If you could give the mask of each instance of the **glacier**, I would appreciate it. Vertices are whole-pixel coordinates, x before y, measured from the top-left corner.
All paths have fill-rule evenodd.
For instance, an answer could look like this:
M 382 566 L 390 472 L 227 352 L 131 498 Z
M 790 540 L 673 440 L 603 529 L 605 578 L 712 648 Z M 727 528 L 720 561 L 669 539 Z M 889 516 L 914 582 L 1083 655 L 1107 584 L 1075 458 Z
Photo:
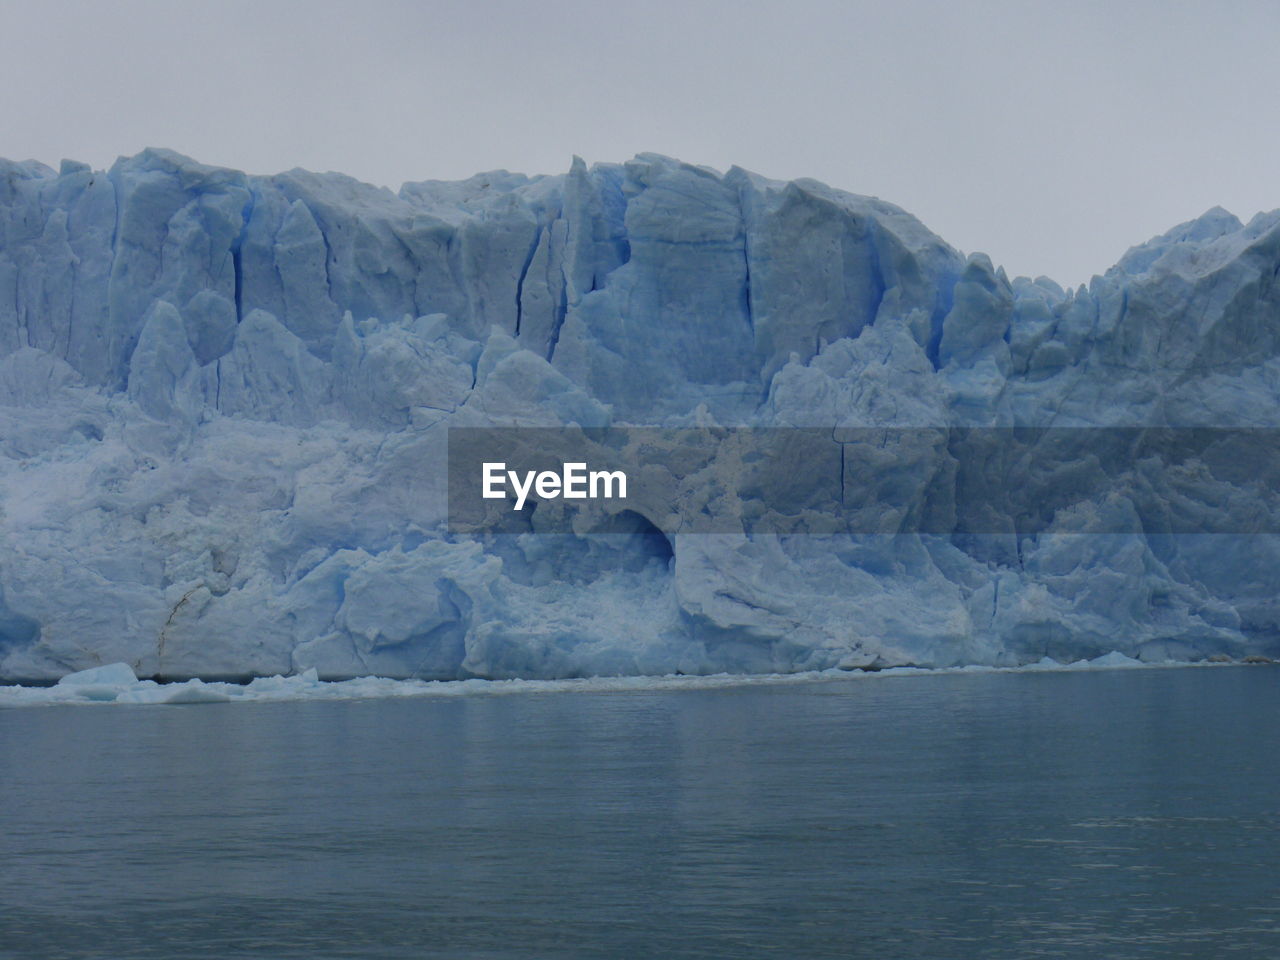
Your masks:
M 497 426 L 1041 427 L 1280 427 L 1280 210 L 1243 223 L 1219 208 L 1130 250 L 1110 271 L 1071 291 L 1045 278 L 1011 280 L 983 254 L 961 255 L 898 206 L 806 181 L 774 182 L 735 167 L 724 173 L 651 154 L 537 178 L 497 171 L 459 182 L 406 183 L 397 193 L 336 174 L 249 176 L 153 148 L 98 172 L 83 164 L 0 163 L 0 680 L 37 682 L 121 662 L 141 678 L 217 681 L 300 675 L 326 681 L 365 676 L 443 680 L 792 673 L 896 667 L 1010 666 L 1117 656 L 1150 662 L 1280 654 L 1280 537 L 1109 531 L 1103 512 L 1133 510 L 1122 500 L 1062 511 L 1040 534 L 665 535 L 641 515 L 627 532 L 581 536 L 450 534 L 444 462 L 449 428 Z M 1210 515 L 1248 504 L 1249 486 L 1209 477 L 1194 508 Z

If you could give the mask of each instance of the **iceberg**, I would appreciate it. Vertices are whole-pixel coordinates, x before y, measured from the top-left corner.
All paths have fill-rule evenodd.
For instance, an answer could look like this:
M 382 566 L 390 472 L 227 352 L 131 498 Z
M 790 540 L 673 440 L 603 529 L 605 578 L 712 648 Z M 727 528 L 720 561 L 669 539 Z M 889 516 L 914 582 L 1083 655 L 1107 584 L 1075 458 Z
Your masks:
M 983 254 L 961 255 L 900 208 L 809 181 L 775 182 L 734 167 L 727 174 L 652 154 L 533 178 L 498 170 L 460 182 L 407 183 L 397 193 L 334 174 L 247 175 L 150 149 L 99 172 L 81 164 L 0 163 L 0 679 L 42 682 L 117 662 L 137 677 L 205 683 L 292 675 L 449 680 L 791 673 L 895 667 L 1014 666 L 1115 657 L 1147 662 L 1280 655 L 1280 537 L 1188 533 L 1143 514 L 1125 534 L 1109 519 L 1137 509 L 1122 497 L 1060 509 L 1040 531 L 792 535 L 663 533 L 658 518 L 631 511 L 611 533 L 459 535 L 448 527 L 447 433 L 461 427 L 1134 427 L 1280 428 L 1280 210 L 1243 223 L 1218 208 L 1138 247 L 1088 285 L 1066 291 L 1048 278 L 1009 278 Z M 1264 501 L 1258 478 L 1200 470 L 1171 487 L 1184 514 L 1247 516 Z M 925 465 L 949 454 L 925 443 L 905 452 Z M 194 686 L 171 695 L 213 701 L 229 694 Z M 83 681 L 104 692 L 124 683 L 116 675 Z

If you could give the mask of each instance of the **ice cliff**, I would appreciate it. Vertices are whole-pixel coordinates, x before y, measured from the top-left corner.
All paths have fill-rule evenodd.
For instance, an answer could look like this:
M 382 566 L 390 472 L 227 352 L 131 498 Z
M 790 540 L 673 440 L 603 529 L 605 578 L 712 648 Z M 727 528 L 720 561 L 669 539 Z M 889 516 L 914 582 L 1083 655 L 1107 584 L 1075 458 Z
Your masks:
M 776 183 L 736 168 L 724 174 L 651 155 L 534 179 L 499 171 L 456 183 L 415 182 L 394 193 L 330 173 L 248 176 L 152 149 L 99 173 L 79 164 L 0 163 L 0 679 L 40 679 L 123 660 L 142 676 L 243 678 L 317 669 L 319 676 L 517 677 L 781 671 L 886 665 L 1018 664 L 1119 651 L 1144 660 L 1280 652 L 1280 538 L 1095 533 L 1086 511 L 1037 536 L 663 536 L 636 515 L 629 533 L 600 536 L 449 536 L 445 521 L 444 442 L 448 426 L 586 424 L 835 426 L 1280 426 L 1280 211 L 1244 224 L 1218 209 L 1135 248 L 1087 288 L 1065 291 L 1048 279 L 1010 281 L 982 255 L 962 256 L 897 206 L 803 181 Z

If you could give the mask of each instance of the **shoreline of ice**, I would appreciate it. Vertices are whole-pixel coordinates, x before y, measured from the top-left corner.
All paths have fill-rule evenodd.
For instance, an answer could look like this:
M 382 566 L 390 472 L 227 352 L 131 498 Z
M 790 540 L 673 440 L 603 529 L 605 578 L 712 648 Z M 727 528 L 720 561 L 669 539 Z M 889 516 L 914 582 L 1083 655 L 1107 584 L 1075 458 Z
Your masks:
M 665 690 L 722 689 L 744 686 L 802 684 L 877 678 L 1003 673 L 1075 672 L 1100 670 L 1246 666 L 1249 661 L 1187 661 L 1141 662 L 1114 651 L 1094 659 L 1063 664 L 1046 657 L 1036 663 L 1010 667 L 972 665 L 937 668 L 902 666 L 873 671 L 826 670 L 783 674 L 730 674 L 598 677 L 550 680 L 499 680 L 479 679 L 431 681 L 370 676 L 336 681 L 321 681 L 314 669 L 295 675 L 257 678 L 245 684 L 195 679 L 165 684 L 138 679 L 127 664 L 117 663 L 69 674 L 51 686 L 0 685 L 0 707 L 114 704 L 139 705 L 181 705 L 244 702 L 346 701 L 351 700 L 585 692 L 624 692 Z

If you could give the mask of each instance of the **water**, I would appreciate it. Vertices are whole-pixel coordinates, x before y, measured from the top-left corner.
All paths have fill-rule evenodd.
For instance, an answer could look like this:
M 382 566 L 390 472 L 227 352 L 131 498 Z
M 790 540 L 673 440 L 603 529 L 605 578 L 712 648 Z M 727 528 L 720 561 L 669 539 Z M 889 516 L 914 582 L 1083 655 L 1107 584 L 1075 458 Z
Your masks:
M 169 707 L 52 707 L 0 711 L 0 956 L 7 958 L 655 958 L 1204 958 L 1280 956 L 1280 751 L 1280 669 L 1259 667 L 1036 674 L 937 675 L 741 688 Z

